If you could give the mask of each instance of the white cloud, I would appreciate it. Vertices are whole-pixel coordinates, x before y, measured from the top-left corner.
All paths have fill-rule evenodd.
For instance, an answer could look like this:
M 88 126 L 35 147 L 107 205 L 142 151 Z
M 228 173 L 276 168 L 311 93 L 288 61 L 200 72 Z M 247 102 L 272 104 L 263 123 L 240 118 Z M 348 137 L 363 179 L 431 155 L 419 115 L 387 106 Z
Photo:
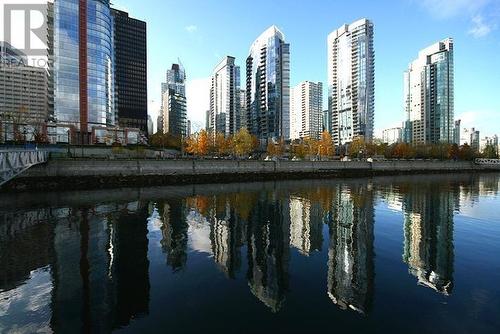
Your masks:
M 469 15 L 473 15 L 480 11 L 485 7 L 493 1 L 491 0 L 422 0 L 417 2 L 424 8 L 432 15 L 438 18 L 448 18 L 464 14 Z
M 481 38 L 487 36 L 491 31 L 495 29 L 496 26 L 493 24 L 489 24 L 485 22 L 483 17 L 480 15 L 475 15 L 472 19 L 472 24 L 473 24 L 472 28 L 467 33 L 475 38 Z
M 187 112 L 187 116 L 190 121 L 191 119 L 192 127 L 192 131 L 196 132 L 205 127 L 206 119 L 206 112 L 210 106 L 210 77 L 205 78 L 199 78 L 188 80 L 186 84 Z
M 498 129 L 495 122 L 490 121 L 495 120 L 499 117 L 499 112 L 494 110 L 468 110 L 462 112 L 456 113 L 455 118 L 457 120 L 461 120 L 461 128 L 470 128 L 474 127 L 481 132 L 481 136 L 487 136 L 491 135 L 498 134 Z
M 481 38 L 486 36 L 496 29 L 496 24 L 500 10 L 500 1 L 496 0 L 420 0 L 422 1 L 414 0 L 418 2 L 422 7 L 434 17 L 438 19 L 449 19 L 457 17 L 470 18 L 471 22 L 471 27 L 466 33 L 474 38 Z
M 189 25 L 185 27 L 185 30 L 190 33 L 195 33 L 198 29 L 199 28 L 195 25 Z
M 462 127 L 474 127 L 477 119 L 478 112 L 471 111 L 467 111 L 460 114 L 455 117 L 456 119 L 460 119 Z

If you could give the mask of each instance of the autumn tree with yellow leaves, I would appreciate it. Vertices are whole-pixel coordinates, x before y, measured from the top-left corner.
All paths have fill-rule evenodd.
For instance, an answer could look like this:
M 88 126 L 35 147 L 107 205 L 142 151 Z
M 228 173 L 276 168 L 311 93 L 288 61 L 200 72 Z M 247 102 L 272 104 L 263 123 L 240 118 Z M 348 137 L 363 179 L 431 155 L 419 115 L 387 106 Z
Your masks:
M 318 144 L 319 148 L 319 155 L 322 157 L 331 157 L 334 155 L 334 151 L 335 151 L 333 143 L 333 139 L 331 135 L 328 131 L 324 131 L 321 136 L 321 138 Z
M 246 128 L 241 128 L 232 138 L 231 145 L 231 149 L 234 155 L 239 156 L 244 156 L 250 154 L 254 149 L 254 137 L 250 134 Z

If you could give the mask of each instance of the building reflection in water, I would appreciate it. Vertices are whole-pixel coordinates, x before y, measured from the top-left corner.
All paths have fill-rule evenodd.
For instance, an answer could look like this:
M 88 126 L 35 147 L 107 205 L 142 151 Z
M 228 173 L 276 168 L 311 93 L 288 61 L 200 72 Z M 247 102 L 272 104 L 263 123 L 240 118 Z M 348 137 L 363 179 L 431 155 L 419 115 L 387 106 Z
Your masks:
M 279 311 L 285 299 L 285 294 L 288 288 L 288 275 L 290 234 L 289 230 L 290 226 L 289 200 L 285 198 L 279 198 L 276 192 L 265 192 L 260 194 L 255 206 L 250 214 L 248 225 L 248 255 L 248 270 L 247 275 L 248 283 L 253 294 L 274 312 Z
M 42 312 L 46 316 L 50 315 L 50 327 L 52 331 L 64 333 L 77 332 L 109 332 L 113 329 L 127 326 L 131 320 L 149 313 L 149 272 L 147 228 L 146 221 L 148 214 L 146 206 L 138 202 L 125 204 L 104 205 L 86 208 L 39 209 L 9 216 L 13 219 L 7 222 L 6 215 L 2 216 L 3 220 L 0 246 L 1 250 L 0 292 L 6 291 L 36 273 L 35 269 L 46 267 L 51 276 L 51 286 L 50 309 Z M 28 331 L 40 328 L 27 326 Z M 35 219 L 27 219 L 29 215 L 36 215 Z M 38 308 L 47 305 L 46 299 Z M 34 316 L 31 318 L 44 322 Z
M 148 219 L 161 229 L 161 245 L 168 266 L 175 272 L 186 267 L 188 252 L 206 253 L 229 279 L 238 279 L 242 267 L 251 293 L 272 312 L 278 312 L 282 307 L 289 289 L 289 268 L 291 255 L 314 256 L 323 249 L 323 228 L 329 235 L 327 258 L 327 295 L 338 307 L 366 314 L 372 309 L 374 290 L 374 234 L 376 193 L 390 203 L 389 208 L 402 211 L 404 223 L 404 261 L 419 283 L 447 295 L 453 291 L 453 215 L 463 198 L 475 197 L 478 192 L 498 192 L 498 179 L 486 177 L 486 183 L 468 178 L 464 181 L 426 178 L 421 182 L 381 182 L 373 184 L 365 180 L 330 181 L 300 189 L 279 183 L 258 185 L 253 188 L 216 194 L 169 197 L 155 203 L 143 201 L 72 207 L 0 212 L 0 290 L 0 295 L 18 289 L 23 283 L 36 277 L 51 277 L 39 295 L 51 295 L 49 326 L 56 332 L 73 332 L 75 328 L 88 332 L 105 332 L 128 325 L 131 320 L 149 313 Z M 290 252 L 292 246 L 298 252 Z
M 187 261 L 188 227 L 185 217 L 185 207 L 182 199 L 173 199 L 166 202 L 159 202 L 158 206 L 163 223 L 161 229 L 163 237 L 160 244 L 167 255 L 166 263 L 171 267 L 173 271 L 177 271 L 183 269 Z
M 442 184 L 432 183 L 422 183 L 417 186 L 412 186 L 405 190 L 403 197 L 404 231 L 404 246 L 403 261 L 408 264 L 410 273 L 418 279 L 418 283 L 431 288 L 446 295 L 452 294 L 453 285 L 453 266 L 454 260 L 453 237 L 453 222 L 454 210 L 458 205 L 459 192 L 458 186 L 445 189 Z
M 329 227 L 330 240 L 328 252 L 328 270 L 327 289 L 328 295 L 334 303 L 343 309 L 351 309 L 364 314 L 370 310 L 373 298 L 374 272 L 374 252 L 373 248 L 374 238 L 374 196 L 370 186 L 365 183 L 353 183 L 346 185 L 338 186 L 335 194 Z
M 291 246 L 296 248 L 303 255 L 308 256 L 315 251 L 321 251 L 323 241 L 322 232 L 321 208 L 319 203 L 307 198 L 292 195 L 290 199 L 290 218 L 291 222 L 290 229 L 290 240 Z
M 234 279 L 236 272 L 241 268 L 241 253 L 240 249 L 244 243 L 244 222 L 239 218 L 231 204 L 227 198 L 215 198 L 216 203 L 209 214 L 210 232 L 210 237 L 214 259 L 224 273 L 230 278 Z

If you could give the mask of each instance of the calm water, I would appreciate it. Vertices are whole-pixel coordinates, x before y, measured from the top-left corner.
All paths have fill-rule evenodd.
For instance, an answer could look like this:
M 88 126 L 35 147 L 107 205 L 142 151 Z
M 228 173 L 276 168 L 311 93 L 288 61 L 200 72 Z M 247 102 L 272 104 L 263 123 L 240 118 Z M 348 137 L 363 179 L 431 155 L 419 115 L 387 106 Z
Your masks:
M 360 179 L 277 182 L 15 195 L 0 195 L 0 333 L 154 332 L 191 333 L 230 332 L 234 333 L 293 332 L 450 332 L 499 333 L 500 327 L 500 175 L 481 175 L 421 176 Z

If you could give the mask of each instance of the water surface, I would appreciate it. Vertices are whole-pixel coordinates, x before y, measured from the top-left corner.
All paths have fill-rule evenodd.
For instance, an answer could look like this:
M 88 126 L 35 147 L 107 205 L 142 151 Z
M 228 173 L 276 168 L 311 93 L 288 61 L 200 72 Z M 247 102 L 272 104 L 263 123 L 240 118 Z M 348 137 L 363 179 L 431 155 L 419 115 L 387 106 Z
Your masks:
M 409 332 L 499 333 L 500 328 L 500 177 L 497 173 L 480 175 L 449 175 L 271 182 L 29 194 L 0 194 L 0 333 L 155 332 L 193 333 L 230 332 L 246 333 L 279 332 Z

